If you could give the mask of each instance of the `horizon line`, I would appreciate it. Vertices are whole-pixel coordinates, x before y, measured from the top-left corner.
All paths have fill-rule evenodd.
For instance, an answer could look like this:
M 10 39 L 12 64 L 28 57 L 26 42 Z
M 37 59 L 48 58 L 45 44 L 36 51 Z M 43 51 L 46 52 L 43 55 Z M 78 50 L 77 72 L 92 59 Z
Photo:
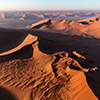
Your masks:
M 5 11 L 3 12 L 10 11 L 100 11 L 100 9 L 77 9 L 73 10 L 72 9 L 68 10 L 0 10 L 0 12 Z

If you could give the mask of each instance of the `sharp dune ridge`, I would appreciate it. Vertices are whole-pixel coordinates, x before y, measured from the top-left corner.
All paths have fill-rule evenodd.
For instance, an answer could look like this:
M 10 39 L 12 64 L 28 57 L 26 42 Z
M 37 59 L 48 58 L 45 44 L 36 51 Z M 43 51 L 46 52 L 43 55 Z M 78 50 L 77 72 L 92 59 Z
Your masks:
M 91 22 L 89 23 L 94 22 L 95 22 L 100 20 L 100 16 L 96 16 L 94 17 L 87 18 L 85 19 L 77 21 L 79 22 L 83 22 L 81 21 L 85 22 L 89 22 L 87 23 Z
M 97 21 L 95 21 L 91 23 L 87 23 L 89 22 L 86 20 L 81 21 L 77 22 L 73 21 L 61 20 L 53 20 L 45 19 L 39 22 L 32 24 L 31 28 L 41 30 L 47 31 L 51 31 L 61 33 L 71 35 L 69 34 L 75 35 L 79 35 L 79 36 L 83 35 L 89 37 L 100 38 L 100 34 L 99 34 L 100 32 L 99 27 L 100 29 L 99 25 L 100 27 L 99 23 L 100 25 L 99 17 L 96 17 L 94 18 L 99 20 Z
M 6 51 L 2 53 L 0 53 L 0 56 L 2 56 L 10 54 L 19 50 L 25 46 L 30 44 L 37 40 L 37 37 L 35 36 L 30 35 L 32 34 L 28 34 L 27 37 L 25 37 L 24 41 L 19 45 L 16 47 L 10 50 Z M 15 42 L 14 45 L 16 45 Z M 15 36 L 15 38 L 16 38 L 16 37 Z M 19 41 L 20 41 L 20 40 L 19 39 Z
M 75 33 L 80 32 L 82 35 L 81 30 L 76 29 L 79 28 L 87 27 L 88 26 L 81 23 L 73 21 L 59 20 L 51 20 L 47 19 L 34 24 L 33 24 L 31 29 L 27 30 L 4 30 L 6 31 L 0 30 L 1 35 L 0 40 L 0 47 L 3 47 L 0 51 L 0 100 L 55 100 L 98 100 L 100 99 L 99 78 L 99 57 L 100 59 L 99 54 L 100 53 L 98 49 L 100 44 L 100 40 L 96 38 L 93 37 L 85 37 Z M 66 32 L 67 29 L 67 32 L 71 32 L 75 35 L 69 34 L 65 34 L 62 32 Z M 100 22 L 95 22 L 97 23 L 90 24 L 88 25 L 89 27 L 96 24 L 96 25 Z M 54 32 L 59 29 L 62 34 L 57 34 L 58 31 Z M 10 46 L 8 42 L 10 40 L 11 45 Z M 55 33 L 54 34 L 50 32 L 50 30 Z M 95 27 L 93 27 L 94 29 L 95 31 Z M 73 27 L 73 32 L 72 30 Z M 39 31 L 36 30 L 38 29 Z

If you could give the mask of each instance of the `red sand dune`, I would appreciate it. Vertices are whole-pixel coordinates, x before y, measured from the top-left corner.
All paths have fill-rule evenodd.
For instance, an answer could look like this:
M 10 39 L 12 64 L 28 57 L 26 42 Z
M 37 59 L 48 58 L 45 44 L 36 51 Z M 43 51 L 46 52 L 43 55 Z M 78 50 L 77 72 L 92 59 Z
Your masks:
M 84 37 L 79 35 L 84 30 L 80 30 L 84 28 L 85 32 L 89 27 L 90 29 L 87 34 L 97 36 L 99 35 L 90 34 L 90 31 L 94 31 L 92 30 L 92 26 L 95 31 L 99 26 L 99 22 L 93 23 L 94 24 L 84 25 L 84 24 L 72 21 L 60 20 L 50 20 L 46 19 L 46 20 L 41 21 L 32 25 L 32 29 L 28 30 L 4 30 L 0 31 L 0 48 L 1 46 L 0 53 L 0 100 L 96 100 L 100 99 L 99 78 L 100 77 L 99 72 L 99 68 L 98 66 L 100 65 L 99 60 L 99 46 L 100 44 L 99 39 Z M 72 34 L 64 34 L 64 32 L 72 32 Z M 62 34 L 57 34 L 57 32 L 59 33 L 59 29 Z M 97 25 L 98 27 L 93 27 L 94 25 L 96 26 Z M 38 36 L 31 35 L 34 34 Z M 32 34 L 27 34 L 30 33 Z
M 100 21 L 96 21 L 92 23 L 89 24 L 88 22 L 83 22 L 85 23 L 72 21 L 62 20 L 53 20 L 45 19 L 47 20 L 43 20 L 39 22 L 32 24 L 32 28 L 40 30 L 49 31 L 51 31 L 61 33 L 67 34 L 72 35 L 70 34 L 75 35 L 82 35 L 90 37 L 88 36 L 92 37 L 91 36 L 98 38 L 100 38 L 100 33 L 99 35 L 100 31 L 99 32 L 100 26 L 99 28 L 100 24 L 99 26 L 100 22 Z
M 18 33 L 15 31 L 13 32 L 1 32 L 0 35 L 0 47 L 2 47 L 0 50 L 0 56 L 2 56 L 10 54 L 19 50 L 25 46 L 30 44 L 37 40 L 37 37 L 33 36 L 30 34 L 19 32 Z M 4 40 L 5 38 L 5 42 Z
M 100 16 L 94 16 L 96 17 L 92 17 L 85 19 L 79 20 L 79 22 L 85 21 L 86 22 L 90 22 L 99 21 L 100 20 Z

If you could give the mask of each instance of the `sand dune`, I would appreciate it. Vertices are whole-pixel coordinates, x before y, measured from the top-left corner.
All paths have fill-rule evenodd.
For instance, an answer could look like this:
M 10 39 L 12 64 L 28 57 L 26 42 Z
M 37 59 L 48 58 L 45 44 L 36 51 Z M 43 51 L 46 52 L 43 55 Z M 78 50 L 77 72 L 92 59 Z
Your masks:
M 100 20 L 100 16 L 96 16 L 94 17 L 87 18 L 85 19 L 79 20 L 79 22 L 90 22 L 90 23 L 95 21 L 99 21 Z
M 0 47 L 2 47 L 0 50 L 0 56 L 2 56 L 10 54 L 19 50 L 25 46 L 30 44 L 37 40 L 37 37 L 33 36 L 30 34 L 19 32 L 18 33 L 15 31 L 11 32 L 13 31 L 9 32 L 5 32 L 5 30 L 3 33 L 3 30 L 0 34 Z M 5 42 L 4 40 L 5 38 Z
M 49 18 L 54 19 L 52 18 L 61 19 L 63 18 L 64 19 L 71 19 L 75 20 L 84 19 L 85 18 L 98 16 L 100 13 L 99 11 L 43 11 L 45 12 L 39 11 L 27 11 L 29 12 L 25 11 L 14 11 L 8 12 L 10 11 L 6 12 L 8 11 L 1 11 L 0 14 L 0 19 L 20 19 L 20 18 L 25 20 L 30 19 L 37 19 L 35 18 L 39 19 L 38 18 L 42 19 L 45 18 Z
M 99 35 L 100 31 L 99 30 L 100 26 L 99 28 L 100 21 L 96 21 L 92 23 L 84 22 L 85 23 L 81 22 L 70 21 L 64 20 L 42 20 L 42 21 L 32 24 L 32 28 L 40 30 L 49 31 L 56 32 L 64 34 L 72 35 L 76 35 L 81 36 L 81 35 L 87 37 L 91 37 L 100 38 L 100 33 Z
M 34 28 L 32 27 L 37 27 L 41 25 L 46 24 L 51 20 L 47 19 L 44 19 L 46 20 L 43 20 L 39 22 L 32 24 L 33 25 L 30 27 Z
M 33 24 L 32 23 L 31 29 L 15 30 L 0 29 L 0 100 L 99 100 L 100 98 L 100 85 L 99 87 L 100 81 L 99 82 L 100 74 L 99 70 L 100 64 L 100 60 L 99 62 L 100 56 L 100 39 L 99 41 L 100 36 L 99 32 L 100 26 L 100 21 L 95 21 L 91 23 L 88 22 L 86 23 L 71 21 L 63 20 L 53 20 L 45 19 L 41 21 Z
M 58 34 L 52 34 L 50 33 L 42 34 L 42 31 L 39 36 L 37 30 L 36 32 L 32 32 L 32 33 L 36 33 L 39 37 L 39 39 L 37 39 L 38 37 L 27 33 L 26 32 L 22 32 L 22 30 L 17 31 L 17 30 L 10 31 L 8 30 L 4 30 L 6 31 L 1 31 L 0 41 L 0 47 L 2 47 L 2 49 L 0 49 L 0 87 L 1 85 L 0 92 L 0 99 L 11 100 L 97 100 L 100 96 L 96 95 L 100 92 L 96 92 L 96 93 L 92 91 L 91 87 L 89 87 L 85 73 L 89 73 L 91 71 L 95 73 L 95 71 L 99 71 L 97 67 L 95 66 L 96 62 L 92 63 L 91 59 L 83 51 L 83 53 L 79 53 L 75 48 L 79 47 L 80 51 L 82 51 L 81 49 L 87 45 L 91 48 L 90 44 L 92 40 L 92 45 L 94 44 L 93 39 L 84 38 L 78 37 L 78 40 L 76 37 L 72 36 L 72 37 L 64 35 Z M 76 26 L 78 24 L 77 23 L 73 21 L 60 20 L 60 21 L 56 20 L 56 21 L 45 20 L 33 25 L 35 27 L 39 26 L 38 25 L 42 26 L 42 24 L 46 24 L 50 21 L 52 24 L 52 26 L 56 26 L 59 22 L 58 28 L 60 28 L 60 25 L 64 26 L 67 24 L 73 25 L 73 22 Z M 55 53 L 47 54 L 45 50 L 50 51 L 55 51 Z M 91 73 L 90 75 L 94 78 L 97 79 Z M 9 45 L 8 41 L 13 44 Z M 71 50 L 72 46 L 75 50 Z M 96 43 L 99 40 L 94 40 Z M 89 78 L 90 80 L 88 81 L 93 81 L 93 80 Z M 5 98 L 6 93 L 7 94 L 7 98 Z M 75 45 L 75 41 L 76 39 L 76 43 Z

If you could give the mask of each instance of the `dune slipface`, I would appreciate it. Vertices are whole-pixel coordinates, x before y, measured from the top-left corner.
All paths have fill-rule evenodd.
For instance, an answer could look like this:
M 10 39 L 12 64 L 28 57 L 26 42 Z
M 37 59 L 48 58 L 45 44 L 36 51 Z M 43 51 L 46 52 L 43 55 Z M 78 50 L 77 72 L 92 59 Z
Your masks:
M 1 42 L 0 47 L 2 47 L 0 55 L 0 87 L 1 85 L 0 92 L 0 99 L 11 100 L 98 100 L 98 99 L 88 85 L 86 79 L 84 72 L 87 72 L 92 69 L 83 68 L 78 61 L 71 57 L 69 52 L 65 51 L 58 52 L 53 54 L 49 55 L 45 53 L 41 52 L 38 46 L 39 42 L 37 39 L 37 37 L 29 34 L 23 33 L 18 32 L 17 30 L 15 35 L 15 31 L 11 32 L 6 31 L 9 35 L 6 36 L 3 32 L 2 35 L 3 39 L 1 37 Z M 85 62 L 86 58 L 83 55 L 79 54 L 75 51 L 73 51 L 73 54 L 79 59 L 83 59 Z M 11 40 L 11 44 L 12 42 L 15 44 L 9 45 L 7 43 L 8 40 Z M 8 94 L 6 99 L 5 96 L 6 94 Z M 5 46 L 1 44 L 4 42 Z M 3 41 L 3 40 L 6 40 L 7 41 Z M 45 41 L 48 42 L 48 40 Z M 13 38 L 14 40 L 11 39 Z
M 94 20 L 92 23 L 88 22 L 88 19 L 82 20 L 78 22 L 73 21 L 71 20 L 72 21 L 62 20 L 47 20 L 49 19 L 43 20 L 42 21 L 32 24 L 31 27 L 33 29 L 37 29 L 42 31 L 53 32 L 64 34 L 69 35 L 75 35 L 79 36 L 88 37 L 100 38 L 100 33 L 99 35 L 100 31 L 100 27 L 99 23 L 100 25 L 99 17 L 95 17 L 95 22 Z M 97 18 L 98 20 L 97 22 L 96 20 Z
M 37 37 L 30 35 L 32 34 L 27 34 L 27 33 L 12 31 L 14 32 L 10 31 L 12 32 L 4 32 L 6 31 L 0 33 L 0 47 L 2 47 L 0 50 L 0 56 L 2 56 L 10 54 L 19 50 L 25 46 L 30 44 L 37 40 Z

